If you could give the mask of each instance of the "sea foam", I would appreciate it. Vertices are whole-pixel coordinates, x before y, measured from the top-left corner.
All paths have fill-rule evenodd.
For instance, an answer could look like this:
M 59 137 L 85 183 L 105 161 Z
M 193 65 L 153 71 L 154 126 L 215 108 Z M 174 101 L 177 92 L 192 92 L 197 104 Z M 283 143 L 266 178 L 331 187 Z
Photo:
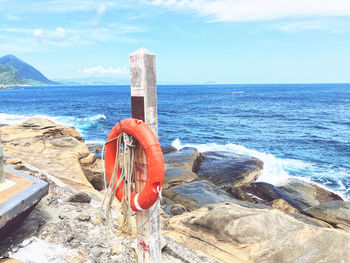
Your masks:
M 47 115 L 35 114 L 22 115 L 14 114 L 0 113 L 0 124 L 5 124 L 12 125 L 21 123 L 31 118 L 36 118 L 34 117 L 50 120 L 54 122 L 62 125 L 71 127 L 75 127 L 80 134 L 84 137 L 85 130 L 97 125 L 99 121 L 102 121 L 107 119 L 106 115 L 100 114 L 86 117 L 64 116 L 51 116 Z
M 172 142 L 172 146 L 179 150 L 184 147 L 195 147 L 200 153 L 211 151 L 221 151 L 232 152 L 232 153 L 250 156 L 257 158 L 264 162 L 264 168 L 261 175 L 258 179 L 258 181 L 262 181 L 270 183 L 275 185 L 280 184 L 287 180 L 290 176 L 289 171 L 299 171 L 304 169 L 311 165 L 306 162 L 301 161 L 293 159 L 286 159 L 278 158 L 271 154 L 267 153 L 259 152 L 259 151 L 247 148 L 244 146 L 230 143 L 223 145 L 218 144 L 214 143 L 202 144 L 190 144 L 182 145 L 180 139 L 178 138 Z

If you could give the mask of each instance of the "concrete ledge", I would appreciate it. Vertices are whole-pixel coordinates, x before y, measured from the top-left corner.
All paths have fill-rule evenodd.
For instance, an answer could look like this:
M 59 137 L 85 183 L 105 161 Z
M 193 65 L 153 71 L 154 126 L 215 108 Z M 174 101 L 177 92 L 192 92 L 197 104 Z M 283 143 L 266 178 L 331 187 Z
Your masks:
M 25 189 L 15 195 L 11 197 L 6 201 L 0 204 L 0 235 L 2 238 L 4 234 L 10 231 L 25 219 L 25 218 L 40 200 L 48 193 L 49 187 L 47 183 L 37 178 L 35 178 L 24 173 L 10 168 L 5 166 L 5 171 L 8 171 L 20 176 L 25 180 L 30 180 L 35 182 L 29 186 Z

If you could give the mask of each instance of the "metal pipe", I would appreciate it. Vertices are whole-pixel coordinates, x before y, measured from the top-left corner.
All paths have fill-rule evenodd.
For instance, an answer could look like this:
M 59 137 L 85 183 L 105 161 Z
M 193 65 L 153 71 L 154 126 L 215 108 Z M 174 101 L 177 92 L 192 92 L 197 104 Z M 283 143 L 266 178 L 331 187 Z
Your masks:
M 5 182 L 4 173 L 3 157 L 3 149 L 1 139 L 1 132 L 0 135 L 0 183 L 1 183 Z

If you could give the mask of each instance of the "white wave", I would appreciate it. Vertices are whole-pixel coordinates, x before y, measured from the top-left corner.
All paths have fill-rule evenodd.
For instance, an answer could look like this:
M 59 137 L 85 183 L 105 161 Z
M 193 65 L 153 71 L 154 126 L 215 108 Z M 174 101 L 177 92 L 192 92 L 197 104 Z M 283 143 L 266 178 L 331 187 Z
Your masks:
M 54 122 L 66 126 L 75 127 L 83 136 L 85 130 L 90 127 L 97 124 L 101 120 L 107 119 L 106 115 L 100 114 L 82 118 L 71 116 L 51 116 L 47 115 L 35 114 L 22 115 L 12 114 L 0 113 L 0 124 L 5 124 L 12 125 L 21 123 L 31 118 L 37 117 L 53 121 Z
M 172 146 L 179 150 L 184 147 L 194 147 L 200 152 L 217 151 L 221 151 L 232 152 L 232 153 L 250 156 L 257 158 L 264 162 L 264 168 L 261 175 L 258 179 L 258 181 L 262 181 L 270 183 L 276 185 L 281 183 L 287 180 L 290 176 L 289 171 L 298 171 L 307 168 L 310 164 L 299 160 L 291 159 L 284 159 L 278 158 L 271 154 L 261 152 L 251 149 L 244 147 L 245 146 L 230 143 L 223 145 L 213 143 L 203 144 L 190 144 L 182 145 L 180 139 L 178 138 L 173 141 Z

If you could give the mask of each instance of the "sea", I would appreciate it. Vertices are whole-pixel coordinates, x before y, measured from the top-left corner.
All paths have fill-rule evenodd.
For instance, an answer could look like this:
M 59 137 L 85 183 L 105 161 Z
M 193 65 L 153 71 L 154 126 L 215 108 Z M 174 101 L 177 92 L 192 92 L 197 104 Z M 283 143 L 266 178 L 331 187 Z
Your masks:
M 171 145 L 179 149 L 186 146 L 196 147 L 200 152 L 213 151 L 224 151 L 257 157 L 264 162 L 264 170 L 258 180 L 275 184 L 281 184 L 291 177 L 315 183 L 339 194 L 345 199 L 350 201 L 350 84 L 278 84 L 250 85 L 158 85 L 157 90 L 159 137 L 160 145 Z M 73 126 L 78 130 L 88 144 L 103 144 L 112 128 L 118 121 L 131 116 L 130 86 L 32 86 L 0 91 L 0 124 L 16 124 L 32 117 L 42 117 L 64 125 Z

